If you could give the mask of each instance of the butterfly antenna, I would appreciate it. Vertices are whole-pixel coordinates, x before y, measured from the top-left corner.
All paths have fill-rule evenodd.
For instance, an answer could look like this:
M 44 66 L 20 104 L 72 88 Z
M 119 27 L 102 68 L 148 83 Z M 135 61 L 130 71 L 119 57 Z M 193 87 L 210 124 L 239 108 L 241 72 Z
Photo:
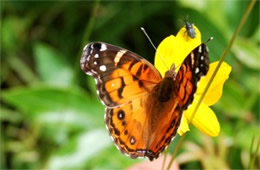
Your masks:
M 212 39 L 213 41 L 213 37 L 210 37 L 206 42 L 207 45 Z
M 162 56 L 157 49 L 150 38 L 147 33 L 143 27 L 141 27 L 141 29 L 149 41 L 151 45 L 152 45 L 156 52 L 158 52 L 158 54 L 160 58 L 164 64 L 168 71 L 169 69 L 169 68 Z

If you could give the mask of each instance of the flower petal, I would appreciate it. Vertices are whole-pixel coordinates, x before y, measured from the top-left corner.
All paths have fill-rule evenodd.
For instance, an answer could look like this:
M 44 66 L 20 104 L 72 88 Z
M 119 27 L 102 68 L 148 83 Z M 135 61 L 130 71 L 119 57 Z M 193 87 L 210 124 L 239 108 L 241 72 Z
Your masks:
M 206 134 L 210 136 L 218 136 L 220 131 L 220 126 L 217 118 L 214 112 L 206 104 L 202 103 L 201 103 L 192 121 L 192 124 L 196 127 L 201 131 Z M 190 121 L 191 117 L 196 106 L 198 102 L 199 101 L 194 100 L 194 101 L 191 106 L 191 107 L 184 112 L 184 116 Z
M 162 76 L 164 76 L 165 72 L 168 71 L 171 66 L 171 64 L 179 62 L 177 63 L 183 62 L 180 59 L 182 58 L 177 58 L 176 56 L 178 56 L 178 51 L 176 47 L 179 45 L 175 36 L 171 35 L 171 36 L 166 37 L 159 45 L 156 52 L 155 57 L 155 67 L 158 69 Z M 177 60 L 179 59 L 179 61 Z
M 223 87 L 224 83 L 229 77 L 229 75 L 231 71 L 231 65 L 230 67 L 227 63 L 223 62 L 214 79 L 203 101 L 206 105 L 210 106 L 214 104 L 219 100 L 222 95 Z M 200 82 L 196 93 L 196 97 L 197 101 L 202 94 L 214 71 L 215 70 L 218 63 L 219 62 L 215 62 L 211 64 L 208 72 L 206 76 L 202 78 Z
M 178 129 L 178 134 L 181 136 L 188 131 L 190 131 L 189 127 L 188 122 L 185 116 L 183 115 L 182 119 L 181 120 L 180 127 Z
M 199 45 L 201 44 L 201 36 L 200 32 L 197 27 L 193 25 L 194 28 L 196 33 L 196 37 L 194 38 L 193 39 L 189 37 L 185 27 L 181 28 L 176 37 L 172 35 L 169 36 L 164 39 L 159 45 L 156 52 L 155 59 L 155 67 L 158 69 L 162 76 L 164 76 L 165 72 L 169 70 L 169 69 L 172 65 L 174 63 L 177 68 L 176 67 L 176 72 L 177 72 L 181 64 L 187 55 L 195 48 Z
M 201 34 L 199 30 L 196 26 L 193 25 L 194 30 L 195 28 L 196 37 L 194 38 L 192 38 L 189 36 L 185 27 L 181 28 L 177 35 L 176 36 L 178 43 L 180 43 L 183 48 L 179 49 L 182 53 L 180 54 L 183 55 L 184 58 L 194 49 L 202 43 L 201 40 Z

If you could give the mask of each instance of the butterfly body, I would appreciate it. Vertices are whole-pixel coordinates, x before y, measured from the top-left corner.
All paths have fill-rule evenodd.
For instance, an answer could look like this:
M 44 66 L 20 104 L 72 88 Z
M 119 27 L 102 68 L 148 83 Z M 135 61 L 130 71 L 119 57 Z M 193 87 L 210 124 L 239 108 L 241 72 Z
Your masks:
M 97 90 L 100 99 L 106 108 L 105 119 L 106 126 L 110 134 L 118 149 L 123 153 L 128 155 L 133 158 L 142 157 L 147 157 L 152 160 L 158 157 L 161 152 L 165 149 L 176 134 L 181 120 L 183 111 L 190 105 L 192 101 L 197 88 L 197 84 L 200 78 L 207 73 L 209 64 L 206 46 L 202 44 L 191 52 L 186 58 L 176 74 L 174 63 L 168 72 L 166 72 L 163 79 L 158 70 L 153 65 L 143 58 L 136 54 L 125 49 L 101 42 L 94 42 L 85 46 L 81 60 L 81 69 L 88 74 L 94 77 L 96 82 Z
M 175 77 L 166 77 L 155 87 L 154 87 L 151 93 L 152 93 L 152 98 L 157 101 L 161 104 L 163 104 L 167 102 L 177 96 L 173 96 L 177 93 L 173 93 L 179 88 L 174 87 L 177 86 L 174 82 Z

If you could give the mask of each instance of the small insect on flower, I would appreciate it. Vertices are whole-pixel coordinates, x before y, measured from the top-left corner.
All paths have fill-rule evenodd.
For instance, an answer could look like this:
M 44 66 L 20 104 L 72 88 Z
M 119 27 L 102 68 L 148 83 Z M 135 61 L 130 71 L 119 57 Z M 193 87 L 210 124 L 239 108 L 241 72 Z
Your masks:
M 187 32 L 189 36 L 189 37 L 194 38 L 196 37 L 196 33 L 194 27 L 193 28 L 193 24 L 190 23 L 186 20 L 184 21 L 185 23 L 185 27 Z

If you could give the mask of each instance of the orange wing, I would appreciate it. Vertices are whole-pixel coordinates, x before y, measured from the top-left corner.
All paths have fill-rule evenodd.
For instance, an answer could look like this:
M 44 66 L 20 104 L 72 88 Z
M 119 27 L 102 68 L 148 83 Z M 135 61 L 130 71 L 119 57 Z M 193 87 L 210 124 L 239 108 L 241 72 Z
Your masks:
M 149 102 L 149 95 L 154 87 L 161 82 L 161 76 L 154 66 L 138 55 L 126 50 L 104 43 L 91 43 L 86 46 L 81 60 L 81 69 L 96 79 L 97 91 L 101 101 L 105 104 L 106 108 L 105 121 L 111 136 L 119 150 L 124 153 L 129 155 L 133 158 L 146 156 L 149 157 L 151 153 L 147 149 L 150 142 L 149 134 L 152 132 L 148 128 L 150 119 L 150 115 L 147 109 L 147 105 Z
M 177 105 L 176 99 L 169 100 L 168 102 L 163 104 L 157 101 L 156 102 L 150 99 L 151 95 L 143 95 L 122 106 L 114 108 L 107 108 L 106 111 L 106 119 L 105 117 L 106 124 L 111 136 L 117 147 L 121 152 L 128 155 L 132 158 L 143 157 L 147 157 L 151 160 L 158 157 L 161 152 L 168 146 L 171 141 L 172 137 L 175 136 L 180 123 L 182 113 L 180 109 Z
M 179 70 L 176 78 L 176 82 L 179 86 L 178 95 L 178 99 L 180 106 L 184 110 L 188 109 L 187 108 L 192 102 L 197 89 L 197 85 L 199 82 L 200 78 L 206 75 L 208 71 L 209 67 L 209 59 L 207 47 L 205 44 L 201 44 L 201 45 L 194 49 L 186 58 L 182 64 Z
M 140 96 L 144 95 L 150 91 L 153 87 L 153 86 L 161 81 L 161 76 L 159 72 L 155 68 L 155 67 L 143 58 L 131 52 L 124 49 L 107 44 L 103 43 L 92 43 L 87 45 L 84 49 L 83 55 L 81 59 L 81 67 L 84 72 L 95 77 L 97 87 L 97 91 L 101 101 L 108 107 L 113 107 L 121 105 L 126 103 Z
M 150 160 L 157 158 L 160 153 L 165 149 L 176 134 L 180 124 L 182 116 L 183 111 L 187 109 L 192 102 L 197 89 L 197 85 L 201 77 L 205 76 L 207 74 L 209 67 L 209 59 L 207 47 L 205 44 L 201 44 L 196 48 L 186 57 L 181 66 L 176 76 L 175 70 L 170 70 L 159 84 L 155 86 L 150 94 L 149 101 L 146 105 L 146 113 L 150 114 L 148 118 L 148 129 L 149 141 L 147 145 L 147 152 L 145 156 L 149 157 Z

